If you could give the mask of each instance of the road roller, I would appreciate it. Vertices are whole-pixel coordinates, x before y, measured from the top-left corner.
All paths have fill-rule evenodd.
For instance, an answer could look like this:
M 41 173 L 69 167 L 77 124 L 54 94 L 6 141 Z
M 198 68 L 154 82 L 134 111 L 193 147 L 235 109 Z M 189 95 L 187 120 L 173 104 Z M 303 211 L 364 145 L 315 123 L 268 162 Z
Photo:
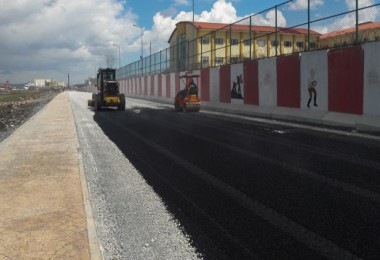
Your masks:
M 179 91 L 175 97 L 174 103 L 174 107 L 176 111 L 191 112 L 199 112 L 201 103 L 198 93 L 199 91 L 198 86 L 198 82 L 200 78 L 200 75 L 188 74 L 186 74 L 179 77 L 182 82 L 184 82 L 185 88 Z

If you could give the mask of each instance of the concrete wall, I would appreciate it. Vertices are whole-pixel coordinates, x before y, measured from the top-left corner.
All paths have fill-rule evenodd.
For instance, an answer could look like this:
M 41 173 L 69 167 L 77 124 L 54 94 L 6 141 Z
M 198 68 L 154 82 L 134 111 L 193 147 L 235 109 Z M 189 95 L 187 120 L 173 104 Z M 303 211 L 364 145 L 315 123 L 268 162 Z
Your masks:
M 220 68 L 218 67 L 213 67 L 215 68 L 210 68 L 210 101 L 214 103 L 219 103 L 220 98 L 218 97 L 220 96 L 219 91 L 219 87 L 220 83 L 219 80 Z
M 380 61 L 380 42 L 376 42 L 372 43 L 368 43 L 363 45 L 364 53 L 364 95 L 363 100 L 364 104 L 363 113 L 370 115 L 380 115 Z
M 258 66 L 259 88 L 259 105 L 266 107 L 277 107 L 277 65 L 276 67 L 277 57 L 262 59 L 258 61 Z
M 175 92 L 176 88 L 175 90 L 176 78 L 176 73 L 171 73 L 170 76 L 170 98 L 174 98 L 176 93 Z
M 302 53 L 301 58 L 301 64 L 300 68 L 301 72 L 300 90 L 301 94 L 300 99 L 301 109 L 313 110 L 322 111 L 328 111 L 328 63 L 327 50 L 321 50 L 317 51 Z M 313 99 L 310 104 L 310 108 L 307 107 L 307 103 L 309 98 L 309 93 L 308 89 L 309 81 L 316 81 L 316 85 L 315 87 L 317 94 L 316 100 L 318 107 L 314 106 Z
M 241 64 L 235 64 L 231 65 L 231 69 L 230 71 L 231 75 L 230 80 L 230 87 L 231 103 L 234 104 L 244 104 L 244 88 L 243 67 L 243 63 L 239 63 Z
M 284 56 L 261 59 L 238 64 L 226 65 L 194 71 L 192 73 L 202 75 L 198 81 L 201 99 L 209 104 L 246 109 L 264 108 L 269 111 L 279 108 L 295 109 L 311 117 L 316 114 L 327 113 L 338 113 L 355 116 L 359 115 L 380 116 L 380 51 L 380 42 L 327 50 L 321 50 Z M 184 82 L 178 78 L 186 72 L 161 75 L 151 75 L 140 78 L 120 80 L 121 90 L 125 92 L 127 96 L 139 96 L 147 98 L 157 98 L 166 99 L 170 104 L 179 90 L 184 88 Z M 308 108 L 309 93 L 309 82 L 314 82 L 317 106 L 314 106 L 314 92 Z M 234 84 L 236 93 L 242 96 L 233 96 Z M 240 89 L 237 84 L 239 80 Z
M 245 90 L 244 91 L 244 103 L 247 104 L 254 105 L 258 105 L 259 103 L 259 87 L 258 66 L 258 60 L 253 60 L 255 61 L 251 61 L 244 64 L 244 70 L 243 74 Z
M 277 105 L 280 107 L 287 107 L 300 108 L 300 54 L 292 54 L 285 56 L 279 56 L 277 60 Z
M 231 96 L 230 92 L 231 88 L 230 89 L 231 81 L 231 66 L 229 65 L 224 65 L 220 67 L 219 76 L 219 101 L 223 103 L 231 103 Z
M 202 69 L 201 73 L 200 71 L 201 78 L 200 80 L 202 88 L 201 89 L 201 100 L 204 101 L 210 101 L 210 68 L 205 68 L 207 69 Z
M 353 46 L 351 47 L 341 48 L 330 50 L 328 53 L 328 110 L 330 111 L 360 115 L 363 111 L 363 55 L 362 46 Z

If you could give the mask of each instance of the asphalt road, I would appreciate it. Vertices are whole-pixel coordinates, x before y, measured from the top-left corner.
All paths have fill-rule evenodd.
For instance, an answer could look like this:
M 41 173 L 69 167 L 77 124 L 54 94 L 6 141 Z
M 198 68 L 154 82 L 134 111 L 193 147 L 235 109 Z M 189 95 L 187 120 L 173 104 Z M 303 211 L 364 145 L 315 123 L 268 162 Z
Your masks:
M 380 138 L 365 136 L 354 133 L 329 130 L 264 120 L 231 116 L 215 113 L 178 113 L 171 107 L 141 100 L 127 99 L 127 110 L 122 112 L 109 109 L 96 113 L 86 106 L 87 93 L 70 93 L 86 174 L 100 238 L 106 258 L 135 259 L 189 259 L 193 258 L 216 259 L 375 259 L 380 255 Z

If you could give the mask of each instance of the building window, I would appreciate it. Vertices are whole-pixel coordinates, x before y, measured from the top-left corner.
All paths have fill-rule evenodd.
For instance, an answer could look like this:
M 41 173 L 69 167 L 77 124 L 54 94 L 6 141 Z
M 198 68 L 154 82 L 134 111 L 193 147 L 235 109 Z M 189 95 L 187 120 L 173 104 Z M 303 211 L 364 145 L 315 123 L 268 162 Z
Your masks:
M 224 57 L 216 57 L 215 59 L 215 63 L 218 64 L 223 64 L 224 62 Z
M 309 48 L 312 49 L 316 49 L 317 47 L 316 43 L 314 42 L 310 42 L 310 44 Z
M 209 64 L 209 57 L 202 57 L 202 64 Z
M 208 45 L 209 43 L 209 37 L 202 37 L 202 45 Z
M 265 40 L 258 40 L 257 43 L 258 47 L 265 47 Z
M 288 48 L 292 47 L 292 42 L 290 41 L 285 41 L 284 43 L 284 47 Z
M 303 49 L 304 47 L 304 42 L 297 42 L 296 45 L 299 49 Z
M 238 45 L 239 44 L 239 40 L 237 39 L 231 39 L 231 45 Z
M 239 57 L 231 57 L 230 62 L 230 64 L 235 64 L 239 62 Z
M 251 44 L 251 39 L 248 39 L 244 40 L 244 46 L 250 46 Z
M 278 45 L 278 41 L 274 40 L 271 41 L 271 46 L 273 47 L 277 47 Z
M 215 40 L 215 44 L 218 45 L 223 45 L 224 43 L 224 39 L 222 38 L 216 38 Z

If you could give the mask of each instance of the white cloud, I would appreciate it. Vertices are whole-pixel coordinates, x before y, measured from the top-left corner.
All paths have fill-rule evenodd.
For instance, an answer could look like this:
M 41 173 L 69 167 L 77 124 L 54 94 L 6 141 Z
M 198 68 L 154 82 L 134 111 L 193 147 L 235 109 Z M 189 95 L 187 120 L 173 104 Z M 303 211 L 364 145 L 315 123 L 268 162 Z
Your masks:
M 304 10 L 308 8 L 308 0 L 295 0 L 289 4 L 289 9 L 292 10 Z M 319 6 L 323 6 L 324 4 L 324 0 L 311 0 L 310 3 L 310 8 L 315 8 Z
M 190 5 L 190 0 L 174 0 L 174 3 L 178 5 Z
M 144 32 L 144 41 L 148 42 L 152 42 L 152 54 L 168 47 L 167 42 L 177 23 L 181 21 L 192 21 L 193 16 L 192 12 L 186 12 L 182 11 L 174 17 L 169 17 L 165 16 L 161 13 L 157 13 L 153 18 L 154 24 L 152 30 Z M 203 11 L 199 14 L 195 14 L 195 21 L 203 22 L 224 23 L 229 24 L 244 19 L 238 16 L 235 8 L 231 2 L 224 0 L 216 0 L 214 3 L 210 11 Z M 273 9 L 264 15 L 254 15 L 252 22 L 256 25 L 262 25 L 275 26 L 275 14 Z M 278 11 L 278 26 L 286 26 L 286 20 L 281 11 Z M 132 45 L 135 46 L 140 46 L 139 38 Z M 145 48 L 144 53 L 148 50 L 149 45 L 144 43 Z M 249 20 L 247 19 L 245 23 L 248 24 Z
M 7 80 L 16 83 L 31 81 L 36 77 L 50 78 L 65 81 L 69 72 L 73 81 L 81 83 L 86 77 L 94 74 L 97 67 L 107 65 L 106 55 L 118 55 L 118 49 L 112 44 L 118 44 L 126 53 L 128 40 L 135 37 L 136 33 L 125 28 L 132 25 L 136 15 L 123 9 L 123 3 L 110 0 L 78 0 L 74 1 L 54 0 L 18 0 L 10 1 L 0 0 L 0 56 L 0 82 Z
M 275 11 L 276 10 L 272 9 L 265 14 L 265 16 L 261 14 L 252 16 L 252 23 L 255 25 L 275 26 Z M 286 27 L 286 20 L 281 11 L 277 11 L 277 26 L 282 27 Z
M 326 26 L 318 26 L 311 28 L 321 33 L 326 33 L 334 31 L 339 30 L 350 28 L 355 26 L 356 22 L 356 12 L 352 12 L 345 15 L 338 17 L 335 21 L 330 24 Z M 378 7 L 367 8 L 359 11 L 359 23 L 370 22 L 374 22 L 380 13 Z M 360 8 L 371 6 L 375 4 L 375 0 L 360 0 L 358 3 Z M 351 0 L 345 0 L 347 10 L 352 11 L 356 9 L 356 2 Z M 342 11 L 343 12 L 343 8 Z
M 125 65 L 138 59 L 141 47 L 140 36 L 140 29 L 132 26 L 138 17 L 126 8 L 128 1 L 110 0 L 14 0 L 10 1 L 0 0 L 0 82 L 8 81 L 15 83 L 23 83 L 39 77 L 44 78 L 52 78 L 65 82 L 69 72 L 71 82 L 82 83 L 87 76 L 94 76 L 97 67 L 107 65 L 107 59 L 110 55 L 115 57 L 113 66 L 118 66 L 118 48 L 112 44 L 121 45 L 121 64 Z M 152 45 L 152 54 L 169 46 L 167 42 L 177 23 L 184 20 L 191 21 L 193 13 L 182 11 L 173 15 L 174 9 L 170 7 L 164 11 L 154 15 L 152 28 L 144 28 L 144 57 L 148 54 L 150 41 Z M 195 15 L 195 21 L 226 23 L 232 23 L 244 18 L 238 16 L 231 0 L 214 0 L 213 8 Z M 261 15 L 256 15 L 253 22 L 257 25 L 274 25 L 274 11 Z M 285 26 L 287 22 L 280 11 L 278 15 L 279 26 Z M 190 0 L 174 0 L 176 4 L 190 4 Z
M 227 2 L 224 0 L 219 0 L 214 3 L 212 8 L 210 12 L 204 11 L 199 15 L 195 16 L 197 21 L 208 22 L 231 23 L 232 23 L 238 20 L 239 18 L 236 13 L 236 9 L 233 6 L 231 2 Z
M 377 17 L 379 14 L 379 7 L 370 7 L 372 8 L 367 8 L 359 11 L 359 23 L 367 22 L 371 21 L 375 21 Z M 361 0 L 359 1 L 358 2 L 358 7 L 361 8 L 371 6 L 375 4 L 375 0 Z M 355 1 L 347 0 L 346 0 L 346 4 L 349 10 L 353 10 L 356 9 L 356 5 Z M 355 16 L 355 14 L 350 14 L 351 16 Z

